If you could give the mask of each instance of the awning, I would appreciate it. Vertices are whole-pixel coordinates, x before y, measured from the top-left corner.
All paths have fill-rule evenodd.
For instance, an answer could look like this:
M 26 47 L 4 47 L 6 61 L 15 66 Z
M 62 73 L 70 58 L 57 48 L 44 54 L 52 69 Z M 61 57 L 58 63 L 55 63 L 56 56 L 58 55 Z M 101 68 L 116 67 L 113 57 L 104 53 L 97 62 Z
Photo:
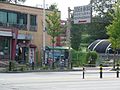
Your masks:
M 54 50 L 68 50 L 70 48 L 68 47 L 62 47 L 56 46 L 55 45 Z M 51 46 L 46 46 L 46 50 L 47 49 L 53 50 L 53 47 Z
M 0 36 L 12 37 L 12 32 L 4 31 L 0 31 Z
M 34 44 L 30 44 L 29 47 L 32 48 L 36 48 L 38 47 Z

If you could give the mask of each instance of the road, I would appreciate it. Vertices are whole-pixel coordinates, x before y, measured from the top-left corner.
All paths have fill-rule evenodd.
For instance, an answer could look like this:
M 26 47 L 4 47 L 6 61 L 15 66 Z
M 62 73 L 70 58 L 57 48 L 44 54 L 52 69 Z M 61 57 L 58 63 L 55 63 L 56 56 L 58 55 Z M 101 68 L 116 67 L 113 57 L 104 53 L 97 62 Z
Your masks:
M 108 90 L 106 89 L 113 90 L 120 90 L 120 79 L 116 77 L 115 73 L 104 73 L 103 77 L 101 80 L 99 77 L 99 73 L 93 72 L 95 73 L 90 72 L 86 72 L 85 79 L 82 79 L 82 71 L 76 71 L 72 72 L 43 72 L 25 73 L 0 73 L 0 90 Z

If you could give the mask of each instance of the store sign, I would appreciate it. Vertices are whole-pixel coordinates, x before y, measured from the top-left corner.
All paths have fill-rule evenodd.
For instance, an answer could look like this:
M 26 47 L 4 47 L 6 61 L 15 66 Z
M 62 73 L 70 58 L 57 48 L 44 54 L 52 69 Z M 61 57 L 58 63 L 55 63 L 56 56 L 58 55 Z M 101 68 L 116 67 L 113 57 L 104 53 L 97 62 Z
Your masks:
M 30 48 L 29 51 L 29 63 L 35 62 L 34 61 L 34 57 L 35 59 L 34 55 L 35 51 L 34 53 L 34 48 Z
M 89 23 L 91 22 L 91 14 L 92 16 L 91 9 L 91 5 L 87 5 L 83 6 L 80 6 L 74 7 L 74 11 L 73 15 L 74 19 L 74 24 L 78 24 Z
M 2 31 L 0 31 L 0 36 L 5 36 L 12 37 L 12 32 Z
M 18 39 L 25 40 L 32 40 L 33 38 L 34 37 L 30 34 L 26 35 L 27 34 L 18 34 Z

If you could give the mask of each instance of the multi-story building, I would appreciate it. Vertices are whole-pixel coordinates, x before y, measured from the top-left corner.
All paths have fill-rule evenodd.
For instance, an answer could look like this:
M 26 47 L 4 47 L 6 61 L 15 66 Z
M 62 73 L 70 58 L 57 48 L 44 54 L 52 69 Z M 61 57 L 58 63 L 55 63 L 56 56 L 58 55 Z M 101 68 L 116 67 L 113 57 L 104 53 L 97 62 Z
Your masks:
M 27 6 L 13 4 L 0 2 L 0 60 L 15 60 L 15 59 L 19 62 L 25 62 L 28 60 L 29 62 L 36 61 L 35 58 L 36 57 L 35 52 L 38 51 L 38 60 L 40 60 L 41 53 L 42 49 L 43 41 L 43 35 L 42 37 L 43 29 L 42 30 L 43 22 L 42 24 L 43 16 L 43 9 L 41 8 L 39 8 Z M 50 45 L 50 39 L 48 35 L 46 35 L 46 45 Z M 48 10 L 47 10 L 48 12 L 50 11 Z
M 66 37 L 67 33 L 67 27 L 66 29 L 67 23 L 67 21 L 63 20 L 61 20 L 61 27 L 63 30 L 63 31 L 56 39 L 56 46 L 67 46 L 67 41 Z

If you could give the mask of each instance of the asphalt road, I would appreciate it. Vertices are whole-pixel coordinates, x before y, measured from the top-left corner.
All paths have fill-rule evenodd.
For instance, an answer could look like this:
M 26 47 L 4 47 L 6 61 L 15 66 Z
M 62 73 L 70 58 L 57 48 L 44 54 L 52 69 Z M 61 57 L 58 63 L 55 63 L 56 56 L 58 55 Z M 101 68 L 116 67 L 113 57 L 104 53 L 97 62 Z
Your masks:
M 116 74 L 114 73 L 107 73 L 109 72 L 104 73 L 103 77 L 101 80 L 99 77 L 99 73 L 95 72 L 94 73 L 90 72 L 86 72 L 85 79 L 82 79 L 82 72 L 80 71 L 76 71 L 78 72 L 43 72 L 25 73 L 0 73 L 0 90 L 120 90 L 120 79 L 118 78 L 116 78 Z

